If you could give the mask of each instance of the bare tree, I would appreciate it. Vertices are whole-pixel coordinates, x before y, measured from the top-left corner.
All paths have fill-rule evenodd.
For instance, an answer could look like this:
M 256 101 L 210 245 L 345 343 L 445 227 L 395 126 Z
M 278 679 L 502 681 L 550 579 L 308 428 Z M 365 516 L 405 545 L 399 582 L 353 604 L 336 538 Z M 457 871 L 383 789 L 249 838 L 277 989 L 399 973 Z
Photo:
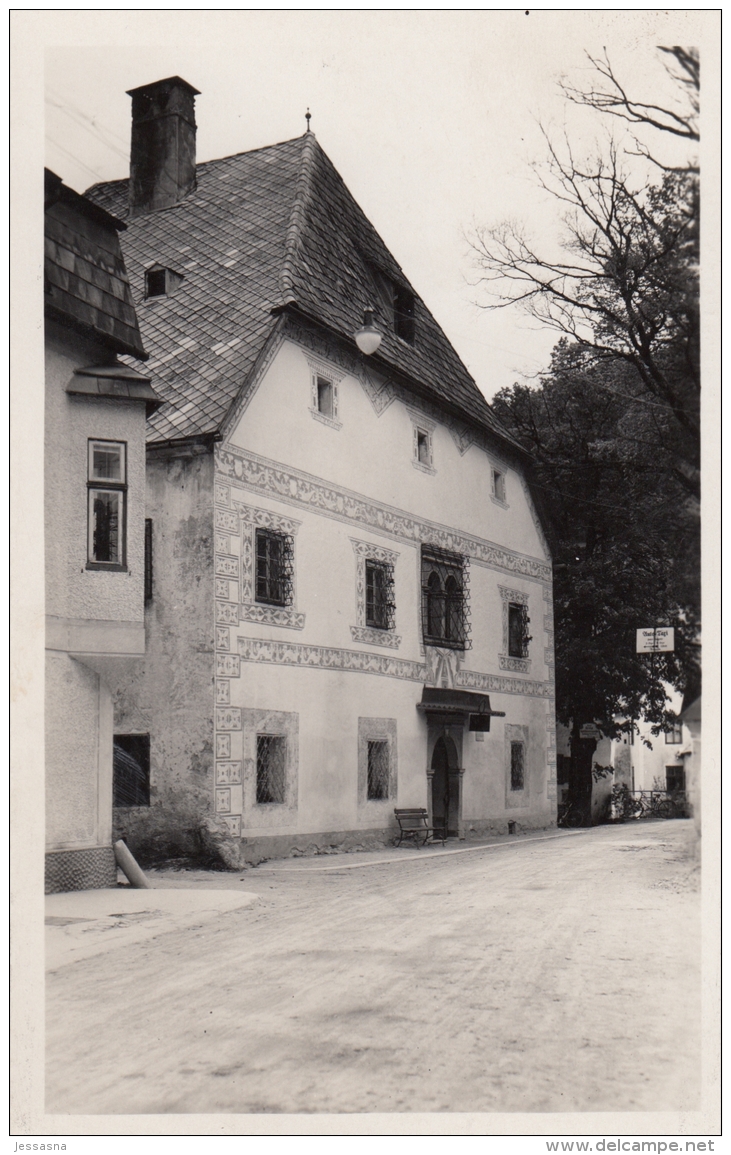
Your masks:
M 600 360 L 620 360 L 634 369 L 634 385 L 626 395 L 628 403 L 662 407 L 679 430 L 679 469 L 688 493 L 698 498 L 700 489 L 699 408 L 700 383 L 698 293 L 698 181 L 690 169 L 666 169 L 658 184 L 648 186 L 630 177 L 618 145 L 610 140 L 605 153 L 588 162 L 577 159 L 567 137 L 559 149 L 544 132 L 548 153 L 547 165 L 537 170 L 540 183 L 563 207 L 565 233 L 560 251 L 553 258 L 538 249 L 515 222 L 475 229 L 471 241 L 479 278 L 488 298 L 482 307 L 496 309 L 519 303 L 539 320 L 593 353 Z M 631 110 L 648 107 L 628 101 L 614 109 L 603 106 L 594 88 L 580 101 L 600 110 L 640 116 Z M 693 54 L 678 49 L 674 59 L 692 66 Z M 578 89 L 569 97 L 578 101 Z
M 660 46 L 658 50 L 670 58 L 665 63 L 666 71 L 675 83 L 678 100 L 675 107 L 635 100 L 618 78 L 605 50 L 603 57 L 587 56 L 598 76 L 596 84 L 584 89 L 564 80 L 559 84 L 566 97 L 571 102 L 620 119 L 634 126 L 653 129 L 694 143 L 700 140 L 698 125 L 700 81 L 700 62 L 698 49 Z M 646 144 L 635 138 L 638 153 L 666 171 L 674 167 L 663 164 L 654 157 Z M 688 171 L 698 172 L 697 162 L 689 162 L 685 167 Z

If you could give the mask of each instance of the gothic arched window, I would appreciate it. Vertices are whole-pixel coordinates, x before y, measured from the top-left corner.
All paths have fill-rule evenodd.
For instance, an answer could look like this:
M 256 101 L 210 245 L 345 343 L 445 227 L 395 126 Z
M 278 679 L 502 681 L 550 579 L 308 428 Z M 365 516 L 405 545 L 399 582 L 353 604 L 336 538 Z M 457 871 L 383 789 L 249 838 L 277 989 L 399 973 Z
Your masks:
M 465 558 L 431 546 L 422 546 L 422 618 L 424 643 L 458 649 L 465 649 L 468 644 Z

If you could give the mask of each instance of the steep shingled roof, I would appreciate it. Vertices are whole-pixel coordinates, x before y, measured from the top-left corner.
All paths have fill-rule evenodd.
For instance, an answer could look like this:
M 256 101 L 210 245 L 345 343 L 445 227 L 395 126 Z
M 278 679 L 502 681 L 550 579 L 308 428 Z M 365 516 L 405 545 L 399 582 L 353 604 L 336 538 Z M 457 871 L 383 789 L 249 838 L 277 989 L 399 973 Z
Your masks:
M 379 303 L 379 273 L 413 292 L 404 275 L 311 132 L 293 140 L 196 166 L 197 189 L 173 207 L 128 220 L 123 246 L 144 341 L 163 406 L 149 421 L 151 441 L 162 441 L 215 432 L 219 428 L 275 324 L 272 309 L 290 308 L 306 315 L 348 340 L 361 324 L 365 306 Z M 382 312 L 376 316 L 385 338 L 374 360 L 386 371 L 396 369 L 405 382 L 514 446 L 425 304 L 414 292 L 416 336 L 413 346 L 394 334 Z M 116 217 L 127 218 L 128 180 L 95 185 L 85 194 Z M 145 299 L 144 273 L 155 263 L 170 268 L 185 278 L 170 295 Z
M 123 223 L 63 184 L 60 177 L 46 168 L 44 196 L 44 309 L 48 317 L 99 337 L 115 352 L 147 359 L 140 334 L 117 231 L 126 229 Z

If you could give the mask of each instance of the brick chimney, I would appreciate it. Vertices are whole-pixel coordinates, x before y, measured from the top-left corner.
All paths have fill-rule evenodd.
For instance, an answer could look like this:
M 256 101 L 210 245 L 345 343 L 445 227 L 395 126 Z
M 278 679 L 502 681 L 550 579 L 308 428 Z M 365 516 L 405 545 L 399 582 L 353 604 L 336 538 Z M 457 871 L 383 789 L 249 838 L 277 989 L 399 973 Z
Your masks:
M 196 157 L 195 142 L 196 130 L 194 104 L 198 91 L 185 81 L 176 76 L 130 90 L 127 94 L 132 97 L 132 127 L 129 196 L 130 215 L 134 217 L 175 205 L 196 186 Z

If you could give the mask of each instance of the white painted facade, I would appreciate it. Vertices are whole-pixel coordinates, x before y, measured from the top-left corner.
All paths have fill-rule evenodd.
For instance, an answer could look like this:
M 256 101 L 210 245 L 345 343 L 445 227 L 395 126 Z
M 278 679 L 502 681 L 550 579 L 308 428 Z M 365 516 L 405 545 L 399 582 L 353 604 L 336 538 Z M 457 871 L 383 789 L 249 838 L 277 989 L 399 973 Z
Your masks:
M 431 756 L 440 734 L 417 709 L 424 684 L 489 693 L 493 710 L 505 711 L 486 734 L 470 732 L 462 721 L 449 729 L 459 773 L 459 836 L 553 825 L 556 814 L 554 690 L 550 558 L 521 470 L 481 435 L 381 377 L 364 358 L 350 358 L 293 328 L 271 345 L 257 377 L 233 411 L 215 451 L 215 823 L 231 842 L 243 839 L 241 857 L 275 837 L 320 844 L 350 831 L 386 835 L 396 806 L 430 806 Z M 464 652 L 424 644 L 421 617 L 421 543 L 440 545 L 468 559 L 472 646 Z M 285 610 L 256 604 L 253 546 L 256 526 L 287 532 L 294 540 L 294 603 Z M 392 631 L 367 630 L 363 613 L 363 558 L 393 558 L 396 620 Z M 289 759 L 287 797 L 282 803 L 256 803 L 256 734 L 285 736 Z M 366 734 L 388 740 L 394 771 L 388 799 L 368 802 L 363 787 L 363 746 Z M 507 651 L 507 606 L 516 599 L 527 606 L 532 638 L 527 659 L 510 658 Z M 334 383 L 337 404 L 330 419 L 317 413 L 312 384 L 315 373 Z M 525 788 L 511 791 L 510 739 L 526 744 Z M 430 461 L 416 461 L 415 429 L 429 434 Z M 494 470 L 504 479 L 495 496 Z
M 145 404 L 74 396 L 65 390 L 77 369 L 109 361 L 106 345 L 47 321 L 45 419 L 46 682 L 46 841 L 48 885 L 54 890 L 114 884 L 117 875 L 112 851 L 113 705 L 109 681 L 120 659 L 143 655 L 145 647 L 143 591 L 145 472 Z M 123 442 L 126 448 L 126 567 L 114 573 L 87 568 L 89 439 Z

